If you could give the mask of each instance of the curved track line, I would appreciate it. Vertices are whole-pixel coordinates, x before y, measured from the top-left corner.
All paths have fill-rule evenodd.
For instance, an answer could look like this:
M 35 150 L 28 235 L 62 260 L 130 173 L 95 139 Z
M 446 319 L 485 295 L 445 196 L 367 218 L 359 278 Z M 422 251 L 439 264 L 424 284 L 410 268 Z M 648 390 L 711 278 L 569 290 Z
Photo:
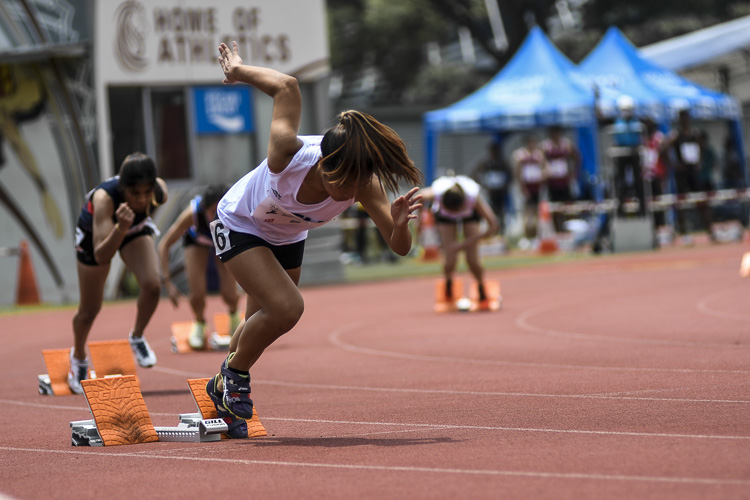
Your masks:
M 712 294 L 700 300 L 696 305 L 698 311 L 708 315 L 724 319 L 737 320 L 750 322 L 750 317 L 745 316 L 733 315 L 733 314 L 715 310 L 708 307 L 708 303 L 729 292 L 737 292 L 738 287 L 733 287 Z
M 371 326 L 377 324 L 382 324 L 382 320 L 371 320 L 367 322 L 352 323 L 336 330 L 329 335 L 329 341 L 336 346 L 344 350 L 368 355 L 420 361 L 431 361 L 472 364 L 496 366 L 514 366 L 544 368 L 610 371 L 658 372 L 675 373 L 715 373 L 748 374 L 750 370 L 724 370 L 638 367 L 611 367 L 591 365 L 573 365 L 563 364 L 490 360 L 409 354 L 361 347 L 346 343 L 339 338 L 343 335 L 363 326 Z
M 529 318 L 541 313 L 563 306 L 557 304 L 550 306 L 545 306 L 529 309 L 523 312 L 516 318 L 515 323 L 518 327 L 529 332 L 552 337 L 580 340 L 593 341 L 591 340 L 610 342 L 634 344 L 694 347 L 705 348 L 710 347 L 715 348 L 746 349 L 750 348 L 750 345 L 724 344 L 667 340 L 640 339 L 627 337 L 616 337 L 604 335 L 575 333 L 537 327 L 528 322 Z M 571 305 L 567 303 L 564 307 Z
M 258 460 L 251 460 L 235 458 L 203 457 L 190 457 L 158 454 L 120 453 L 112 453 L 93 451 L 55 450 L 32 448 L 10 447 L 2 446 L 2 451 L 73 455 L 81 457 L 96 456 L 167 460 L 179 460 L 196 462 L 229 463 L 235 467 L 239 465 L 261 465 L 291 467 L 304 467 L 332 469 L 400 472 L 469 475 L 529 477 L 533 478 L 637 482 L 693 484 L 716 486 L 750 486 L 750 480 L 742 479 L 695 478 L 685 477 L 652 476 L 576 473 L 564 473 L 537 471 L 518 471 L 506 470 L 445 468 L 349 464 L 301 462 Z

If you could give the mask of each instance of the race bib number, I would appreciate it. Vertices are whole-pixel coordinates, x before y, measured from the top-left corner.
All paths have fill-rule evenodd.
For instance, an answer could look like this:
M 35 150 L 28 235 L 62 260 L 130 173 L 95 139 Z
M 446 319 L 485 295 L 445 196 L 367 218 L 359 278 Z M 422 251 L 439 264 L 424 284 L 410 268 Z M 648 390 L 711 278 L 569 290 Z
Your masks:
M 213 241 L 217 256 L 232 248 L 231 242 L 229 236 L 230 230 L 224 226 L 222 222 L 217 219 L 210 223 L 210 228 Z
M 329 221 L 317 221 L 290 212 L 279 205 L 272 197 L 268 197 L 256 207 L 253 213 L 253 217 L 257 220 L 263 222 L 278 225 L 294 225 L 300 228 L 300 231 L 315 228 L 325 224 Z
M 689 164 L 697 164 L 700 159 L 700 147 L 697 143 L 691 142 L 687 142 L 680 144 L 680 152 L 683 162 Z
M 541 182 L 542 178 L 542 170 L 539 164 L 530 163 L 523 166 L 522 173 L 522 178 L 525 182 L 530 183 L 536 183 Z
M 507 176 L 506 172 L 500 171 L 487 171 L 484 176 L 484 183 L 486 188 L 493 189 L 501 189 L 505 187 L 507 182 Z
M 658 153 L 655 149 L 649 148 L 644 148 L 641 152 L 641 156 L 642 162 L 646 170 L 654 170 L 656 166 L 658 159 Z
M 563 178 L 568 176 L 568 165 L 567 160 L 560 158 L 549 160 L 548 169 L 550 177 L 555 178 Z

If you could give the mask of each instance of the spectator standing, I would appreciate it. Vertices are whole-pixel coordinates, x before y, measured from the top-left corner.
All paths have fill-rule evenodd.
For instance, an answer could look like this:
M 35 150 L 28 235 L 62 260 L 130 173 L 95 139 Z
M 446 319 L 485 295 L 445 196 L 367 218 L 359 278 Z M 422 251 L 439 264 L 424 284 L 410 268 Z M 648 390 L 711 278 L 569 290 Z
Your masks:
M 625 216 L 626 201 L 634 200 L 638 202 L 638 214 L 645 214 L 644 184 L 641 170 L 640 147 L 642 143 L 643 125 L 634 113 L 634 101 L 630 96 L 624 95 L 618 98 L 617 103 L 619 114 L 612 127 L 612 136 L 614 148 L 611 150 L 615 169 L 615 193 L 619 202 L 618 209 L 618 216 Z
M 699 135 L 699 131 L 692 126 L 689 110 L 684 109 L 679 112 L 677 128 L 672 130 L 663 145 L 663 151 L 670 152 L 676 187 L 678 196 L 701 191 L 700 173 L 704 152 Z M 714 238 L 712 230 L 712 218 L 711 209 L 707 202 L 697 203 L 697 208 L 703 227 L 713 242 Z M 688 233 L 686 208 L 677 208 L 677 229 L 683 240 L 683 244 L 692 244 L 692 239 Z
M 543 141 L 540 146 L 544 154 L 547 165 L 547 185 L 549 201 L 554 202 L 570 202 L 576 199 L 570 185 L 577 179 L 580 166 L 580 152 L 570 139 L 563 137 L 561 126 L 552 126 L 549 130 L 549 137 Z M 556 232 L 564 232 L 564 222 L 565 218 L 563 212 L 556 212 L 552 215 Z
M 644 122 L 646 130 L 646 134 L 644 140 L 644 147 L 642 151 L 643 176 L 650 189 L 650 193 L 652 198 L 665 194 L 666 173 L 667 172 L 661 148 L 665 138 L 664 133 L 659 130 L 655 121 L 648 117 Z M 662 210 L 654 210 L 654 222 L 655 228 L 665 225 L 665 212 Z
M 487 192 L 489 204 L 498 221 L 499 234 L 503 239 L 505 234 L 505 215 L 508 202 L 508 196 L 512 178 L 512 173 L 510 168 L 506 162 L 502 159 L 500 143 L 496 141 L 491 141 L 488 146 L 488 151 L 487 156 L 480 161 L 472 172 L 471 177 L 483 187 Z
M 536 135 L 530 134 L 524 137 L 524 145 L 514 151 L 512 155 L 515 173 L 524 199 L 524 233 L 526 238 L 530 240 L 536 238 L 536 229 L 539 203 L 546 178 L 546 162 L 543 152 L 538 148 Z
M 701 166 L 699 174 L 699 186 L 702 191 L 713 191 L 721 184 L 717 180 L 718 168 L 718 160 L 716 150 L 711 144 L 708 133 L 704 130 L 700 130 L 698 135 L 702 153 L 701 162 Z

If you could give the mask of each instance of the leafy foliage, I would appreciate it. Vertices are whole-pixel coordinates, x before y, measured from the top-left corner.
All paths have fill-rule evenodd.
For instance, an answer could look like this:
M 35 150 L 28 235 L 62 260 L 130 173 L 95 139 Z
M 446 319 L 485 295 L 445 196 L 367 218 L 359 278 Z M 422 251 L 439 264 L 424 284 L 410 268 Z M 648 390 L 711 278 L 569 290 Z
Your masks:
M 362 92 L 362 74 L 375 75 L 378 83 L 374 90 L 368 87 L 368 103 L 375 105 L 389 105 L 411 103 L 434 105 L 448 104 L 481 86 L 512 57 L 525 38 L 530 27 L 537 24 L 547 31 L 548 24 L 558 15 L 557 0 L 498 0 L 509 48 L 502 52 L 495 47 L 484 0 L 327 0 L 332 68 L 342 77 L 344 99 Z M 617 25 L 636 46 L 642 46 L 741 16 L 750 14 L 750 2 L 734 0 L 664 0 L 657 2 L 650 0 L 590 0 L 582 2 L 569 2 L 581 21 L 575 28 L 557 36 L 553 41 L 572 61 L 578 62 L 592 49 L 609 26 Z M 456 41 L 459 27 L 468 29 L 475 41 L 494 61 L 493 67 L 481 69 L 454 61 L 435 66 L 428 63 L 427 44 L 434 43 L 444 46 Z

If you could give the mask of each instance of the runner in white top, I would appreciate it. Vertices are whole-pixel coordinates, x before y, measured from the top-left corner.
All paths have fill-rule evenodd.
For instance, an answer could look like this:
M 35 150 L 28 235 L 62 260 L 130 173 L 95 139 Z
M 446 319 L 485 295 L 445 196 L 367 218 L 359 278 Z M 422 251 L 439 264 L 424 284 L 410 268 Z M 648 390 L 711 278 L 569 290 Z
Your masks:
M 480 192 L 480 185 L 468 177 L 459 175 L 457 176 L 446 176 L 438 178 L 433 182 L 431 187 L 433 196 L 432 211 L 443 217 L 454 220 L 463 219 L 471 216 L 475 209 Z M 464 196 L 464 202 L 457 210 L 453 211 L 446 208 L 442 202 L 444 194 L 454 188 L 455 186 L 459 186 Z
M 489 309 L 483 281 L 484 270 L 479 255 L 478 247 L 481 239 L 495 235 L 498 230 L 498 221 L 492 209 L 480 192 L 480 186 L 469 177 L 449 175 L 435 180 L 430 187 L 420 191 L 425 202 L 431 202 L 436 224 L 440 235 L 444 261 L 443 268 L 446 285 L 446 298 L 452 299 L 452 280 L 459 252 L 464 251 L 470 271 L 477 281 L 480 301 L 480 309 Z M 463 229 L 463 240 L 458 240 L 458 226 L 460 222 Z M 481 219 L 487 222 L 486 231 L 480 232 Z
M 301 96 L 297 80 L 273 69 L 243 65 L 235 42 L 232 49 L 221 43 L 219 60 L 225 76 L 224 84 L 246 82 L 274 99 L 266 161 L 234 185 L 219 204 L 217 212 L 219 219 L 210 224 L 217 254 L 247 294 L 245 321 L 234 333 L 230 346 L 230 355 L 222 365 L 220 373 L 208 382 L 207 391 L 221 416 L 232 421 L 230 427 L 252 416 L 249 370 L 267 347 L 297 324 L 304 309 L 303 298 L 297 288 L 307 230 L 329 221 L 357 201 L 363 206 L 392 250 L 399 255 L 406 255 L 411 250 L 412 236 L 408 225 L 421 205 L 417 187 L 390 203 L 386 191 L 397 192 L 399 180 L 418 185 L 422 176 L 409 158 L 403 142 L 394 131 L 367 114 L 356 111 L 346 111 L 340 114 L 338 124 L 321 137 L 300 137 Z

